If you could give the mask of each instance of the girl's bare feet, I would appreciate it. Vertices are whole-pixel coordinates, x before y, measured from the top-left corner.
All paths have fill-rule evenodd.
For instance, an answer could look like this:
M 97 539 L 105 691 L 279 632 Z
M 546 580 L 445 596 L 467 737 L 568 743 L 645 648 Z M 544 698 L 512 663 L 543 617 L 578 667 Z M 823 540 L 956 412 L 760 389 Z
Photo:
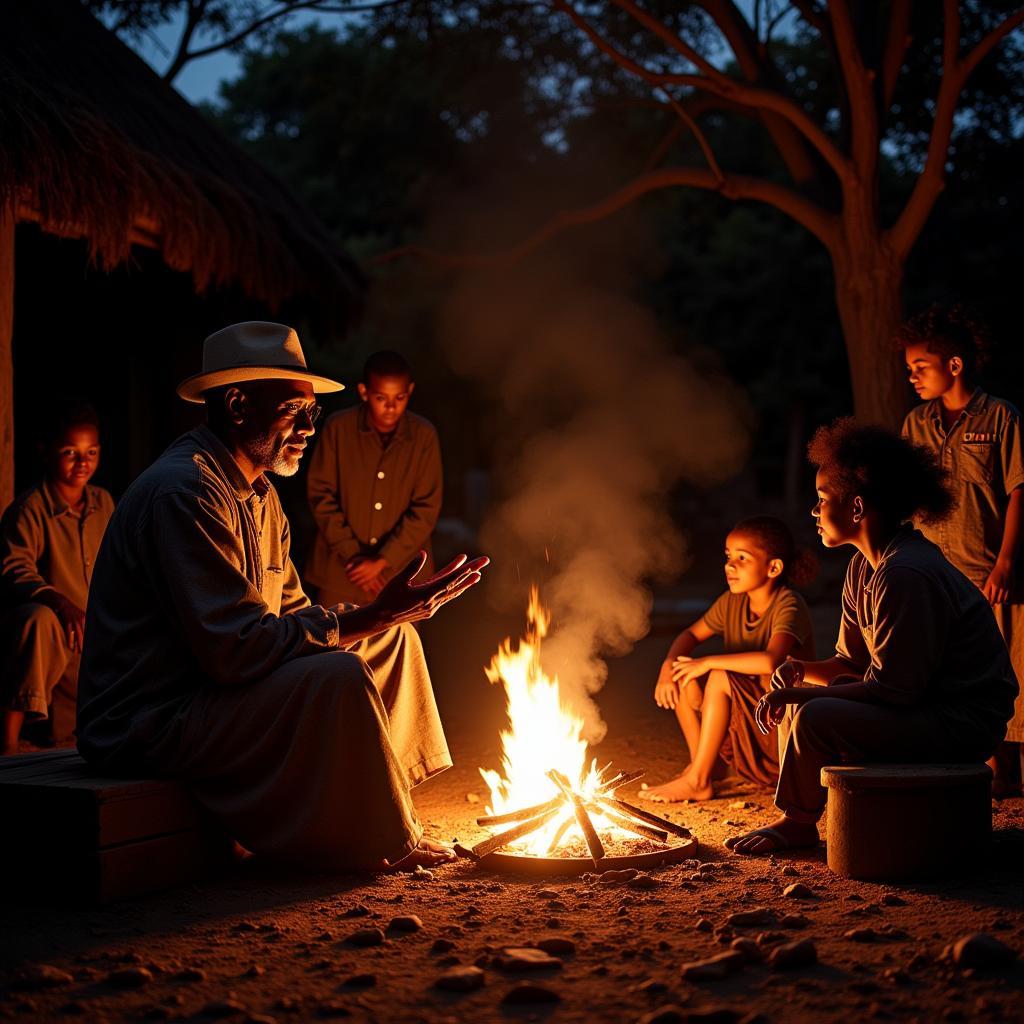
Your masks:
M 749 856 L 765 855 L 793 848 L 804 848 L 816 846 L 820 841 L 816 824 L 796 821 L 784 815 L 769 825 L 726 840 L 724 846 L 736 853 Z
M 454 850 L 450 847 L 423 837 L 413 850 L 398 862 L 390 864 L 385 860 L 385 870 L 396 872 L 413 872 L 417 867 L 428 868 L 434 867 L 452 860 L 455 856 Z
M 702 801 L 710 799 L 714 796 L 713 788 L 710 782 L 702 786 L 696 784 L 687 770 L 666 783 L 643 790 L 639 794 L 642 798 L 655 802 L 664 802 L 668 803 L 688 800 L 695 801 Z

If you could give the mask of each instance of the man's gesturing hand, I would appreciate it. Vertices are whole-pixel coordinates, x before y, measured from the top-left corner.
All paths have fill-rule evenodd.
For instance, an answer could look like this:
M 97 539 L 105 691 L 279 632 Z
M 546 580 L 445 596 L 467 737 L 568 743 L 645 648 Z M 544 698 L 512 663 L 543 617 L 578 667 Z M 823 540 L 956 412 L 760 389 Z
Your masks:
M 778 665 L 770 680 L 770 689 L 775 690 L 800 686 L 804 680 L 805 672 L 803 662 L 796 660 L 788 659 Z
M 465 555 L 460 555 L 443 569 L 419 583 L 412 582 L 426 563 L 426 553 L 422 551 L 383 587 L 371 607 L 379 616 L 383 627 L 418 621 L 429 618 L 440 608 L 480 581 L 483 568 L 490 563 L 486 555 L 468 562 Z

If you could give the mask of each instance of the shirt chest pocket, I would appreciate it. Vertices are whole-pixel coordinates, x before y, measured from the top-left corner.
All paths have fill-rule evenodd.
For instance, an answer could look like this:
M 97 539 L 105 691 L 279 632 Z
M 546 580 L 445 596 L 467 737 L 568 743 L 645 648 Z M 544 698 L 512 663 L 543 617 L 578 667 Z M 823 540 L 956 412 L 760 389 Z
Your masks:
M 991 484 L 994 474 L 996 453 L 994 444 L 990 442 L 963 442 L 960 447 L 960 471 L 963 479 L 967 482 L 983 485 Z

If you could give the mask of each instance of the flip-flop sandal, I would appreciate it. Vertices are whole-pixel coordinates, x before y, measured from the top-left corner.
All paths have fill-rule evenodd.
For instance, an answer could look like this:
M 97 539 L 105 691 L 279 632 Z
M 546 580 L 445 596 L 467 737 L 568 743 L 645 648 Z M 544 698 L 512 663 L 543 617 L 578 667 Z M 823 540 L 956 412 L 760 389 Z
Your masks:
M 739 836 L 730 837 L 724 841 L 723 845 L 732 852 L 736 852 L 743 856 L 762 856 L 789 849 L 791 845 L 784 835 L 776 829 L 769 827 L 762 827 Z M 768 848 L 763 848 L 743 853 L 735 850 L 735 844 L 742 840 L 754 836 L 762 836 L 771 840 L 775 845 Z

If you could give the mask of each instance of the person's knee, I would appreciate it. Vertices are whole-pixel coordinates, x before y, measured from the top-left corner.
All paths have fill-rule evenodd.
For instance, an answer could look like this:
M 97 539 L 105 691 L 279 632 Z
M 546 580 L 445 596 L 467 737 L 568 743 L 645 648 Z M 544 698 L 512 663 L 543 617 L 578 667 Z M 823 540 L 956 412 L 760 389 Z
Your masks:
M 720 693 L 731 694 L 731 685 L 728 674 L 725 670 L 715 669 L 709 672 L 705 689 L 705 695 L 712 693 Z
M 30 602 L 19 606 L 12 612 L 12 625 L 24 635 L 38 636 L 43 639 L 63 639 L 63 630 L 60 622 L 54 611 L 46 605 L 34 602 Z
M 844 710 L 850 710 L 847 702 L 832 698 L 820 698 L 809 701 L 798 708 L 793 716 L 791 728 L 792 734 L 798 745 L 805 747 L 827 743 L 834 732 L 837 722 L 841 723 Z

